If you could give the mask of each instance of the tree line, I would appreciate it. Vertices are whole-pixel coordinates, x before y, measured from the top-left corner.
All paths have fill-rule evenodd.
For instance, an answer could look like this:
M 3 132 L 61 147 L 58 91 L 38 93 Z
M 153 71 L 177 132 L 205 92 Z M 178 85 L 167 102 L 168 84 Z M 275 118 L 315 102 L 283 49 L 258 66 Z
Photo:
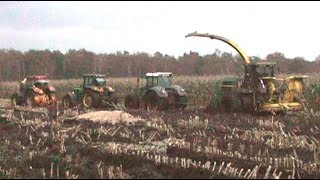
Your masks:
M 199 53 L 191 51 L 176 58 L 173 56 L 163 54 L 159 52 L 153 54 L 143 53 L 130 53 L 126 51 L 114 53 L 103 53 L 97 54 L 93 52 L 82 49 L 77 50 L 71 49 L 64 54 L 57 50 L 52 51 L 48 50 L 31 50 L 24 52 L 12 49 L 0 49 L 0 81 L 15 81 L 20 80 L 29 75 L 47 75 L 51 79 L 59 79 L 80 78 L 85 73 L 95 73 L 108 74 L 109 77 L 132 77 L 143 76 L 146 72 L 167 71 L 172 72 L 177 75 L 230 75 L 235 74 L 242 75 L 243 67 L 243 62 L 238 54 L 234 54 L 226 52 L 222 52 L 217 49 L 212 54 L 201 56 Z M 308 61 L 301 57 L 287 58 L 283 53 L 275 52 L 267 55 L 263 60 L 276 62 L 276 73 L 292 74 L 303 73 L 312 73 L 317 72 L 320 68 L 320 55 L 313 61 Z M 258 57 L 251 57 L 252 61 L 263 61 Z

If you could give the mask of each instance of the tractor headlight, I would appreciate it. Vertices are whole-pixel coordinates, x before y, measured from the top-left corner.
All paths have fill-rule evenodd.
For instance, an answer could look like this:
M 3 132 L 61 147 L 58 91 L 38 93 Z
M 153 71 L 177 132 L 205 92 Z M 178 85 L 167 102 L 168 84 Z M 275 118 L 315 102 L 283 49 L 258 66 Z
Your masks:
M 166 90 L 165 92 L 165 89 L 162 89 L 161 92 L 163 94 L 165 94 Z
M 109 92 L 114 92 L 114 88 L 112 87 L 110 87 L 108 88 Z
M 179 89 L 183 92 L 185 91 L 183 88 Z

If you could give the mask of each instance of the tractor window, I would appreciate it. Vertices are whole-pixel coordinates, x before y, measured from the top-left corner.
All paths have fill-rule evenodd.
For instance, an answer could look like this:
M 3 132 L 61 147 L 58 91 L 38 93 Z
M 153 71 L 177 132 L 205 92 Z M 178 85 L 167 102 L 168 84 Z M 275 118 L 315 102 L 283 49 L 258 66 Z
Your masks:
M 152 87 L 153 85 L 153 77 L 147 77 L 147 87 Z
M 158 77 L 153 77 L 153 86 L 157 86 L 158 84 Z
M 49 81 L 45 80 L 39 80 L 35 82 L 35 86 L 39 88 L 46 89 L 44 88 L 48 87 L 48 85 Z
M 94 79 L 93 78 L 87 77 L 85 79 L 85 83 L 84 81 L 85 84 L 83 85 L 88 86 L 92 86 L 94 82 L 93 83 Z
M 170 86 L 172 84 L 171 79 L 171 77 L 169 76 L 162 76 L 160 77 L 159 78 L 159 85 L 165 88 Z
M 106 84 L 106 79 L 104 78 L 96 78 L 95 80 L 95 84 L 98 86 L 105 86 Z

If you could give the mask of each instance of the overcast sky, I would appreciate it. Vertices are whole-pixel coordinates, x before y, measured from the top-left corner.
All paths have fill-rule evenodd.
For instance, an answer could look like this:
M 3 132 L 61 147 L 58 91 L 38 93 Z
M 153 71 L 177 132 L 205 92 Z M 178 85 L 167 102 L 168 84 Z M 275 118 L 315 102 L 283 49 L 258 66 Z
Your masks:
M 131 53 L 140 52 L 146 52 L 152 54 L 158 51 L 164 54 L 182 56 L 184 52 L 195 51 L 202 55 L 213 53 L 217 47 L 223 51 L 237 53 L 231 47 L 220 41 L 196 37 L 185 38 L 185 35 L 191 32 L 209 33 L 219 35 L 230 39 L 236 43 L 250 56 L 259 56 L 264 59 L 267 54 L 277 51 L 284 53 L 285 57 L 292 58 L 299 56 L 312 61 L 320 54 L 320 20 L 320 2 L 192 2 L 66 2 L 29 2 L 0 2 L 0 48 L 11 48 L 23 51 L 34 49 L 43 49 L 58 50 L 64 53 L 69 49 L 78 49 L 82 48 L 98 53 L 111 53 L 126 50 Z

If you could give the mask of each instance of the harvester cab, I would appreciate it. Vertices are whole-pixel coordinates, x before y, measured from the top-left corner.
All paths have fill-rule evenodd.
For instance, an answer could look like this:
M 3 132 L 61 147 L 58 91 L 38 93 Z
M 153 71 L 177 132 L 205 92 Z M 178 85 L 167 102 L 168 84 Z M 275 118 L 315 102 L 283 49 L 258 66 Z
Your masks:
M 253 64 L 250 59 L 242 49 L 236 44 L 230 40 L 223 37 L 206 33 L 205 34 L 194 32 L 185 36 L 188 37 L 194 36 L 201 37 L 207 37 L 211 39 L 216 39 L 225 42 L 231 46 L 239 53 L 243 60 L 245 69 L 243 79 L 224 79 L 217 82 L 215 92 L 215 109 L 242 110 L 247 111 L 270 112 L 277 112 L 282 111 L 284 112 L 292 110 L 301 110 L 302 108 L 304 84 L 304 80 L 308 76 L 292 76 L 282 79 L 275 77 L 275 63 L 273 62 L 261 61 Z

